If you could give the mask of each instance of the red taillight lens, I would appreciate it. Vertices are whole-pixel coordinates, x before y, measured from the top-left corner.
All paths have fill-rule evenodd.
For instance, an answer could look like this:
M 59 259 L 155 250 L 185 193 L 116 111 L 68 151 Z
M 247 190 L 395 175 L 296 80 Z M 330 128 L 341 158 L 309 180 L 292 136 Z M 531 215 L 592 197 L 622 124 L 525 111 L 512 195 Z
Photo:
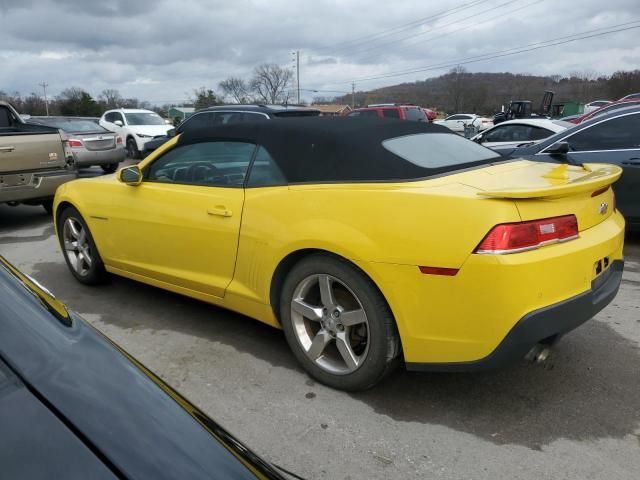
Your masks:
M 68 146 L 71 147 L 83 147 L 83 144 L 81 140 L 77 139 L 68 139 L 67 142 Z
M 120 136 L 116 136 L 116 144 L 123 144 L 123 138 Z
M 578 237 L 578 227 L 576 215 L 563 216 L 531 221 L 497 225 L 489 232 L 473 253 L 490 254 L 499 254 L 514 253 L 534 249 L 546 244 L 570 240 Z

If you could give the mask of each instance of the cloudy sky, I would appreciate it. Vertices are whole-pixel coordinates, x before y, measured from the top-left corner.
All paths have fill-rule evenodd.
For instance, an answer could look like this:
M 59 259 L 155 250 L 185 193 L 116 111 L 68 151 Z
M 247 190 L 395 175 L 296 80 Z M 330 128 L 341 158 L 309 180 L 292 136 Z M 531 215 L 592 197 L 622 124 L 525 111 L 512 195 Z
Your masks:
M 636 0 L 407 0 L 384 1 L 359 0 L 0 0 L 0 91 L 28 93 L 39 90 L 38 84 L 46 80 L 53 95 L 70 86 L 80 86 L 96 96 L 105 88 L 117 88 L 122 95 L 161 104 L 182 102 L 198 87 L 216 88 L 219 81 L 229 76 L 249 77 L 255 65 L 267 62 L 291 67 L 292 51 L 300 50 L 301 91 L 306 98 L 350 91 L 354 79 L 358 91 L 440 75 L 459 62 L 471 71 L 504 71 L 541 74 L 566 74 L 577 70 L 609 74 L 618 69 L 640 69 L 640 3 Z M 592 36 L 546 48 L 538 47 L 588 36 Z

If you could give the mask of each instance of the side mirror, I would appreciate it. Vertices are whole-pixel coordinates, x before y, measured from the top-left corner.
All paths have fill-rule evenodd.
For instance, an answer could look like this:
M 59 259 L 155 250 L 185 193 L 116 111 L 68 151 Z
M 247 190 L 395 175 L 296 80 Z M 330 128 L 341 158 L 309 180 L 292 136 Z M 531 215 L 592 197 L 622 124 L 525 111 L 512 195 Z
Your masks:
M 116 120 L 115 119 L 114 124 L 120 127 L 122 127 L 123 126 L 123 122 L 120 120 Z
M 118 173 L 118 178 L 121 182 L 131 186 L 137 186 L 141 184 L 143 177 L 141 169 L 136 165 L 121 169 Z
M 177 132 L 175 128 L 172 128 L 167 131 L 167 136 L 170 138 L 175 137 Z
M 568 142 L 563 141 L 561 142 L 556 142 L 546 149 L 545 153 L 548 153 L 552 155 L 566 155 L 570 151 L 570 147 Z

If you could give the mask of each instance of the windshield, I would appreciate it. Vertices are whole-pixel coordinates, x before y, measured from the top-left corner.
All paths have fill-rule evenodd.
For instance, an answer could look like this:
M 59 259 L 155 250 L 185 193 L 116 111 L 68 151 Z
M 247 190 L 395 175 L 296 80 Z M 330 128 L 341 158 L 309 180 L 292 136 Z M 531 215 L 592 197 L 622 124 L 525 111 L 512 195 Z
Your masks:
M 128 125 L 166 125 L 165 121 L 158 114 L 151 112 L 138 112 L 134 113 L 125 113 L 126 120 Z
M 66 132 L 70 133 L 93 132 L 107 132 L 107 130 L 91 120 L 65 119 L 56 119 L 45 122 L 49 126 L 61 129 Z
M 427 134 L 416 134 L 399 137 L 383 141 L 382 146 L 392 153 L 414 164 L 424 168 L 436 168 L 458 166 L 470 163 L 485 161 L 499 157 L 497 153 L 487 148 L 481 146 L 458 135 L 446 133 L 431 133 Z

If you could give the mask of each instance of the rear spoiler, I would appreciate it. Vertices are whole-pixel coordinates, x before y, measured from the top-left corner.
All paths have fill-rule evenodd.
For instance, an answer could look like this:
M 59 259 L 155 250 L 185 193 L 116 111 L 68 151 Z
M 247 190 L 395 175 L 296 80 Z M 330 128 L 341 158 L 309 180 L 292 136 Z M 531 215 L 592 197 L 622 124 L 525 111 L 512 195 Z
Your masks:
M 619 166 L 607 164 L 584 164 L 583 168 L 588 174 L 570 180 L 567 174 L 567 165 L 563 164 L 556 168 L 557 172 L 547 175 L 549 186 L 542 185 L 528 188 L 516 187 L 511 188 L 507 187 L 499 190 L 478 191 L 477 195 L 485 197 L 496 198 L 526 199 L 568 196 L 584 192 L 595 191 L 610 185 L 619 179 L 623 171 Z

